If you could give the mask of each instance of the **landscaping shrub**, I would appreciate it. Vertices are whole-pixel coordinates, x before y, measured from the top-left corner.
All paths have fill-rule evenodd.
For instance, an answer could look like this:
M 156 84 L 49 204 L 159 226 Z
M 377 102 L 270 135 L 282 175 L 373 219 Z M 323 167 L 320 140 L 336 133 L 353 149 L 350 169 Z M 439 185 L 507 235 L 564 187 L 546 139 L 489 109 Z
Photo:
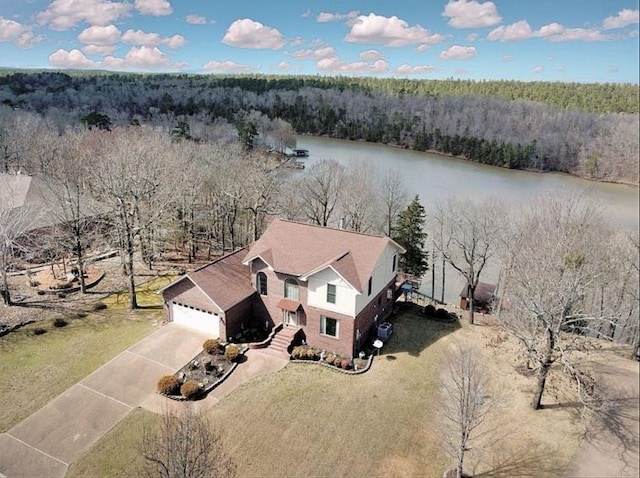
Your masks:
M 302 359 L 304 354 L 305 354 L 305 350 L 304 347 L 300 346 L 296 346 L 292 351 L 291 355 L 293 359 L 297 360 Z
M 305 353 L 305 358 L 309 360 L 318 360 L 319 358 L 319 351 L 312 347 L 308 347 Z
M 238 346 L 234 345 L 228 345 L 225 349 L 225 357 L 229 360 L 233 362 L 237 360 L 240 354 L 240 350 Z
M 53 322 L 53 326 L 58 328 L 66 326 L 68 324 L 66 320 L 62 318 L 56 318 Z
M 180 388 L 180 392 L 182 396 L 184 396 L 187 400 L 191 400 L 195 399 L 198 395 L 200 391 L 199 384 L 193 380 L 189 380 L 183 384 Z
M 435 313 L 436 318 L 447 320 L 450 318 L 449 314 L 447 310 L 443 308 L 438 308 Z
M 220 341 L 218 338 L 212 339 L 207 339 L 203 344 L 203 350 L 207 353 L 211 354 L 215 354 L 219 352 L 220 346 Z
M 107 308 L 107 304 L 106 304 L 102 302 L 97 302 L 93 304 L 91 308 L 92 311 L 96 311 L 103 310 Z
M 328 353 L 326 358 L 326 362 L 329 364 L 333 364 L 335 360 L 336 356 L 336 355 L 332 353 Z
M 47 332 L 46 329 L 42 328 L 36 328 L 33 330 L 33 334 L 36 335 L 41 335 L 46 333 Z
M 424 314 L 428 316 L 434 316 L 436 312 L 436 309 L 434 305 L 430 304 L 429 304 L 424 307 Z
M 333 362 L 333 365 L 339 368 L 341 367 L 342 359 L 340 356 L 336 355 Z
M 341 368 L 347 370 L 351 368 L 351 362 L 349 359 L 345 358 L 343 358 L 341 362 Z
M 178 378 L 174 375 L 165 375 L 158 380 L 157 387 L 158 392 L 167 395 L 175 395 L 179 389 L 180 385 Z

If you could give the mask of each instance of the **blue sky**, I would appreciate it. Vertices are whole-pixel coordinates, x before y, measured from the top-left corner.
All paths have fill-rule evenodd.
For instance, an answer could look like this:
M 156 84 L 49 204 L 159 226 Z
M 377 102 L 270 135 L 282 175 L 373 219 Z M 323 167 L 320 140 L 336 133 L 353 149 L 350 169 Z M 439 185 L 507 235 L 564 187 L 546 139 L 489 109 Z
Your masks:
M 103 69 L 117 71 L 210 73 L 243 73 L 366 76 L 429 79 L 455 78 L 481 80 L 561 81 L 638 83 L 638 1 L 628 0 L 436 0 L 287 0 L 281 1 L 241 0 L 0 0 L 0 67 L 74 69 Z

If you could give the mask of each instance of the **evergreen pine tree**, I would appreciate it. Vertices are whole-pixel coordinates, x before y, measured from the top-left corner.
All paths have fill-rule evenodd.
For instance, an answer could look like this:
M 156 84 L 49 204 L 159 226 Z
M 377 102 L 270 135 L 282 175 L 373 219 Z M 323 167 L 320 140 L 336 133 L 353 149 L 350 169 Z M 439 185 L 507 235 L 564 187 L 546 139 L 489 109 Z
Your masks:
M 425 242 L 427 237 L 424 227 L 426 219 L 426 214 L 424 208 L 420 202 L 417 194 L 406 209 L 399 214 L 393 233 L 393 239 L 407 251 L 400 258 L 399 265 L 401 270 L 416 277 L 421 277 L 428 269 L 428 253 L 424 249 Z

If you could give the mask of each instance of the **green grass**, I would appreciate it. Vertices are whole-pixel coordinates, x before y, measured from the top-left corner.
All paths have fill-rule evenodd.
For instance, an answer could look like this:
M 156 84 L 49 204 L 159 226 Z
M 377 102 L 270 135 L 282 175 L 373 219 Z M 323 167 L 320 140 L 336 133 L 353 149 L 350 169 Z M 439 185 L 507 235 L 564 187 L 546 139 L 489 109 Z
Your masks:
M 289 365 L 278 373 L 262 376 L 238 388 L 208 412 L 212 421 L 220 430 L 228 451 L 238 466 L 238 476 L 409 476 L 440 477 L 447 461 L 441 453 L 441 441 L 434 427 L 435 412 L 432 406 L 437 386 L 438 367 L 443 349 L 439 339 L 455 331 L 456 326 L 430 322 L 406 312 L 396 319 L 396 331 L 382 355 L 375 359 L 372 369 L 365 374 L 352 376 L 312 365 Z M 140 416 L 132 413 L 73 465 L 69 476 L 135 476 L 139 458 L 132 440 L 139 431 Z
M 143 309 L 132 312 L 126 310 L 127 303 L 126 294 L 119 294 L 104 300 L 108 307 L 104 310 L 89 313 L 83 318 L 73 318 L 77 313 L 71 311 L 65 319 L 69 324 L 64 327 L 54 327 L 52 319 L 31 324 L 0 338 L 0 382 L 4 384 L 0 389 L 0 432 L 4 432 L 42 407 L 54 398 L 115 356 L 147 335 L 156 321 L 162 317 L 162 311 L 155 309 Z M 169 281 L 165 278 L 145 284 L 140 287 L 142 303 L 146 305 L 160 305 L 161 297 L 154 292 Z M 43 335 L 35 335 L 34 330 L 39 328 L 47 330 Z M 39 311 L 34 308 L 34 316 Z

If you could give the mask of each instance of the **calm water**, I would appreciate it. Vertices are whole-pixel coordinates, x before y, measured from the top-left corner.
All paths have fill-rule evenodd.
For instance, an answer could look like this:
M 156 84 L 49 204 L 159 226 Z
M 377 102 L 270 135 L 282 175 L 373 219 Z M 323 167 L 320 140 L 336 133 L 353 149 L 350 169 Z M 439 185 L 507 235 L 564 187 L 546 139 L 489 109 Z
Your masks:
M 593 182 L 563 174 L 517 171 L 494 167 L 457 159 L 374 144 L 317 137 L 300 136 L 296 147 L 309 150 L 310 156 L 302 160 L 308 166 L 321 159 L 333 159 L 345 165 L 363 161 L 371 162 L 380 172 L 392 168 L 399 170 L 410 195 L 418 194 L 428 214 L 434 203 L 453 197 L 480 200 L 491 197 L 500 197 L 506 204 L 522 205 L 539 195 L 551 193 L 582 193 L 594 198 L 603 206 L 606 219 L 617 229 L 639 229 L 639 191 L 637 187 Z M 447 269 L 446 276 L 445 301 L 458 303 L 458 294 L 464 284 L 455 271 Z M 497 277 L 497 268 L 494 264 L 480 280 L 492 283 Z M 422 291 L 431 295 L 431 272 L 423 280 Z M 440 267 L 437 266 L 435 297 L 441 297 L 440 285 L 441 280 Z

